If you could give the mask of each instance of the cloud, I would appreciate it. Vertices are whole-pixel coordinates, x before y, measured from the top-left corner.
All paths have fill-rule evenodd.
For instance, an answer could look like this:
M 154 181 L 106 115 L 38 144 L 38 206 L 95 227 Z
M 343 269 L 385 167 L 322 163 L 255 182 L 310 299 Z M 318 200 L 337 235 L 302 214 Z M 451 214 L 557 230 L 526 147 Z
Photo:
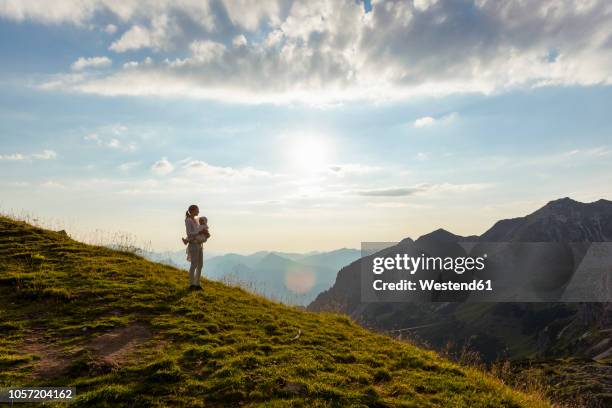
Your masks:
M 118 3 L 108 0 L 69 1 L 58 0 L 52 9 L 37 1 L 0 2 L 0 16 L 19 21 L 28 20 L 50 23 L 89 24 L 99 15 L 115 19 L 119 27 L 130 27 L 108 46 L 114 52 L 144 50 L 161 54 L 162 58 L 150 65 L 115 69 L 109 73 L 54 79 L 46 88 L 110 95 L 147 95 L 220 99 L 248 103 L 273 102 L 331 103 L 347 100 L 393 100 L 422 95 L 433 96 L 475 92 L 487 94 L 515 89 L 555 86 L 612 84 L 611 7 L 607 0 L 544 0 L 528 2 L 512 0 L 502 2 L 482 0 L 454 2 L 429 0 L 373 2 L 371 12 L 366 12 L 362 3 L 353 1 L 318 0 L 309 2 L 225 0 L 206 2 L 160 0 L 152 3 L 135 1 Z
M 105 26 L 104 31 L 105 32 L 108 34 L 114 34 L 117 30 L 118 29 L 116 25 L 112 24 L 109 24 Z
M 4 182 L 0 183 L 0 185 L 7 187 L 18 188 L 23 188 L 31 186 L 31 184 L 30 182 L 18 181 L 7 181 L 9 182 Z
M 49 7 L 49 3 L 29 0 L 24 1 L 4 1 L 0 2 L 0 16 L 17 21 L 31 20 L 44 23 L 61 23 L 66 22 L 80 25 L 93 16 L 96 9 L 96 2 L 88 1 L 65 1 L 59 0 L 53 3 L 53 7 Z
M 458 114 L 455 112 L 435 118 L 431 116 L 427 116 L 419 118 L 415 120 L 413 126 L 416 128 L 422 128 L 431 126 L 438 123 L 447 123 L 457 118 Z
M 134 168 L 140 165 L 142 163 L 139 161 L 135 161 L 133 162 L 127 162 L 120 165 L 118 167 L 119 170 L 125 172 L 129 171 Z
M 371 166 L 359 164 L 336 164 L 328 167 L 329 171 L 333 174 L 342 177 L 349 175 L 360 175 L 374 173 L 382 170 L 382 168 L 377 166 Z
M 35 153 L 30 156 L 34 159 L 45 160 L 54 159 L 57 157 L 57 153 L 55 151 L 49 150 L 44 150 L 43 152 L 39 153 Z
M 136 150 L 138 146 L 135 142 L 131 141 L 125 140 L 128 129 L 126 126 L 119 124 L 107 126 L 98 129 L 94 132 L 88 134 L 82 138 L 86 141 L 95 143 L 98 146 L 118 150 L 131 152 Z
M 123 142 L 116 138 L 113 138 L 108 141 L 107 146 L 108 147 L 112 149 L 122 150 L 127 151 L 132 151 L 136 150 L 136 144 L 132 142 L 127 143 Z
M 612 157 L 612 147 L 608 146 L 595 146 L 568 150 L 564 150 L 526 155 L 521 155 L 520 157 L 497 155 L 491 155 L 479 158 L 473 162 L 474 168 L 485 169 L 513 169 L 515 172 L 517 168 L 532 167 L 547 167 L 554 168 L 556 172 L 561 167 L 573 167 L 587 163 L 591 164 L 600 161 L 605 161 Z
M 186 170 L 188 174 L 201 176 L 209 178 L 224 179 L 232 179 L 241 178 L 246 179 L 256 177 L 272 177 L 271 173 L 249 167 L 241 168 L 223 167 L 212 165 L 200 160 L 189 160 L 183 164 L 182 169 Z
M 0 161 L 14 161 L 37 160 L 49 160 L 57 158 L 57 153 L 52 150 L 44 150 L 38 153 L 34 153 L 27 155 L 21 153 L 17 153 L 5 155 L 0 155 Z
M 89 141 L 93 141 L 99 144 L 101 144 L 101 140 L 97 133 L 91 133 L 85 136 L 84 135 L 84 140 Z
M 246 46 L 247 44 L 247 40 L 245 36 L 241 34 L 233 38 L 232 43 L 233 46 L 235 47 L 239 47 Z
M 128 51 L 137 50 L 143 48 L 150 48 L 158 50 L 166 48 L 169 44 L 169 29 L 167 17 L 162 15 L 153 19 L 151 24 L 151 28 L 144 27 L 140 25 L 134 25 L 117 40 L 109 46 L 109 50 L 121 53 Z
M 422 117 L 415 120 L 414 125 L 415 128 L 420 128 L 432 125 L 436 122 L 434 118 L 430 116 L 425 116 L 427 117 Z
M 152 64 L 152 60 L 150 57 L 146 57 L 143 61 L 140 62 L 136 61 L 130 61 L 123 64 L 123 68 L 126 69 L 135 68 L 140 66 L 141 67 L 144 65 L 148 65 Z
M 75 71 L 80 71 L 89 68 L 100 68 L 107 67 L 112 65 L 112 60 L 107 57 L 104 56 L 100 57 L 94 57 L 88 58 L 80 57 L 71 65 L 71 69 Z
M 0 161 L 21 161 L 27 159 L 25 158 L 27 157 L 20 153 L 13 153 L 15 154 L 0 155 Z
M 156 174 L 161 176 L 166 175 L 170 173 L 174 170 L 174 165 L 167 160 L 166 158 L 163 158 L 153 164 L 151 168 L 152 172 Z
M 49 180 L 42 183 L 41 182 L 41 187 L 45 188 L 58 189 L 64 189 L 67 187 L 62 183 L 57 181 L 51 180 Z
M 198 64 L 205 64 L 219 59 L 225 53 L 226 48 L 223 44 L 216 42 L 207 40 L 205 41 L 195 41 L 190 44 L 191 55 L 192 54 L 191 58 L 186 60 L 191 63 Z
M 562 155 L 569 157 L 599 158 L 607 157 L 612 155 L 612 148 L 605 146 L 596 147 L 584 149 L 577 149 L 562 153 Z
M 408 187 L 400 188 L 396 187 L 379 189 L 359 190 L 353 193 L 363 196 L 384 197 L 394 197 L 409 196 L 425 190 L 423 187 L 415 186 L 417 187 Z
M 375 189 L 371 189 L 351 191 L 350 193 L 362 196 L 379 197 L 402 197 L 420 194 L 444 192 L 464 192 L 481 190 L 492 186 L 491 184 L 485 183 L 477 183 L 459 184 L 445 183 L 435 184 L 424 183 L 409 187 L 394 187 Z

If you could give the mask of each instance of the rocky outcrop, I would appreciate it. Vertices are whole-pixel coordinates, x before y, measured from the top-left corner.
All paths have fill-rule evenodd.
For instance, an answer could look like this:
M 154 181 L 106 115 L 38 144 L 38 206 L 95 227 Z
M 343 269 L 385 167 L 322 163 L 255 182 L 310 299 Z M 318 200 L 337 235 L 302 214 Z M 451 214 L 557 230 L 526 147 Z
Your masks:
M 467 344 L 477 347 L 485 359 L 494 359 L 506 355 L 519 358 L 533 356 L 577 356 L 591 358 L 608 350 L 588 351 L 607 337 L 612 336 L 612 303 L 530 303 L 474 304 L 452 303 L 439 304 L 367 303 L 360 301 L 360 260 L 339 271 L 334 285 L 315 299 L 307 308 L 317 311 L 332 311 L 344 313 L 366 326 L 384 330 L 394 330 L 417 327 L 413 330 L 401 331 L 402 335 L 421 340 L 434 347 L 443 348 L 451 341 L 458 349 Z M 586 243 L 586 248 L 593 242 L 612 241 L 612 201 L 602 200 L 591 203 L 583 203 L 567 198 L 550 202 L 538 210 L 526 216 L 499 221 L 479 237 L 463 237 L 441 229 L 436 230 L 413 241 L 408 238 L 398 245 L 415 245 L 427 251 L 461 242 L 531 242 Z M 570 253 L 577 268 L 585 253 Z M 486 341 L 474 342 L 475 337 Z M 611 282 L 601 282 L 609 286 Z

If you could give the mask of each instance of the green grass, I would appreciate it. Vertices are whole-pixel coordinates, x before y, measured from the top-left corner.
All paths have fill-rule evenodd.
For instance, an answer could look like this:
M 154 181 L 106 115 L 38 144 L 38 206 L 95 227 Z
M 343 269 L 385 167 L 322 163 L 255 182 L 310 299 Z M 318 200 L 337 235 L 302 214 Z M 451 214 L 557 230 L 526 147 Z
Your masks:
M 340 314 L 311 313 L 272 302 L 239 289 L 208 281 L 203 281 L 204 291 L 188 292 L 186 272 L 147 261 L 133 254 L 79 243 L 57 233 L 0 217 L 0 386 L 76 386 L 78 398 L 75 406 L 276 406 L 315 407 L 340 406 L 386 407 L 537 407 L 549 405 L 537 397 L 516 391 L 480 371 L 452 363 L 431 352 L 367 331 Z M 105 367 L 90 345 L 98 336 L 135 323 L 147 327 L 152 334 L 120 364 Z M 67 364 L 42 376 L 37 371 L 49 348 Z M 33 341 L 47 344 L 39 353 L 28 351 Z

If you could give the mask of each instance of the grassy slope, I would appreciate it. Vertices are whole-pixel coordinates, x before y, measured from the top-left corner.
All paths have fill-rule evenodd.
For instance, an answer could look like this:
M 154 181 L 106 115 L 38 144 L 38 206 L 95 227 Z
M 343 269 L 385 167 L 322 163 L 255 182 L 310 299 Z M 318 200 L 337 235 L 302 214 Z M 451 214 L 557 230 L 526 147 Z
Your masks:
M 59 234 L 0 217 L 0 386 L 39 385 L 76 386 L 80 405 L 113 405 L 130 402 L 135 406 L 161 405 L 219 406 L 223 405 L 312 406 L 517 406 L 547 406 L 536 398 L 514 391 L 476 370 L 461 367 L 442 359 L 435 354 L 367 331 L 341 316 L 330 314 L 315 314 L 276 304 L 238 289 L 207 281 L 202 292 L 187 292 L 185 271 L 146 261 L 135 255 L 82 244 Z M 87 345 L 100 334 L 135 323 L 146 325 L 153 335 L 126 361 L 111 367 L 102 366 Z M 33 355 L 23 346 L 35 338 L 45 341 L 67 361 L 67 367 L 41 379 L 37 366 L 45 356 Z M 303 333 L 296 340 L 298 329 Z

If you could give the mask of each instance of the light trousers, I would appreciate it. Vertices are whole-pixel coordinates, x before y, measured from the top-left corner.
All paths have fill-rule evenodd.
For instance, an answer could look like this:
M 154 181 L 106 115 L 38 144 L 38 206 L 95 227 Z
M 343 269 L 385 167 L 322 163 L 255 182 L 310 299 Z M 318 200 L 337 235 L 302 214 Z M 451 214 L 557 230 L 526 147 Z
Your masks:
M 191 286 L 200 286 L 201 273 L 203 266 L 203 248 L 201 244 L 193 243 L 188 243 L 188 249 L 190 252 L 191 258 L 191 262 L 189 272 L 189 278 Z

